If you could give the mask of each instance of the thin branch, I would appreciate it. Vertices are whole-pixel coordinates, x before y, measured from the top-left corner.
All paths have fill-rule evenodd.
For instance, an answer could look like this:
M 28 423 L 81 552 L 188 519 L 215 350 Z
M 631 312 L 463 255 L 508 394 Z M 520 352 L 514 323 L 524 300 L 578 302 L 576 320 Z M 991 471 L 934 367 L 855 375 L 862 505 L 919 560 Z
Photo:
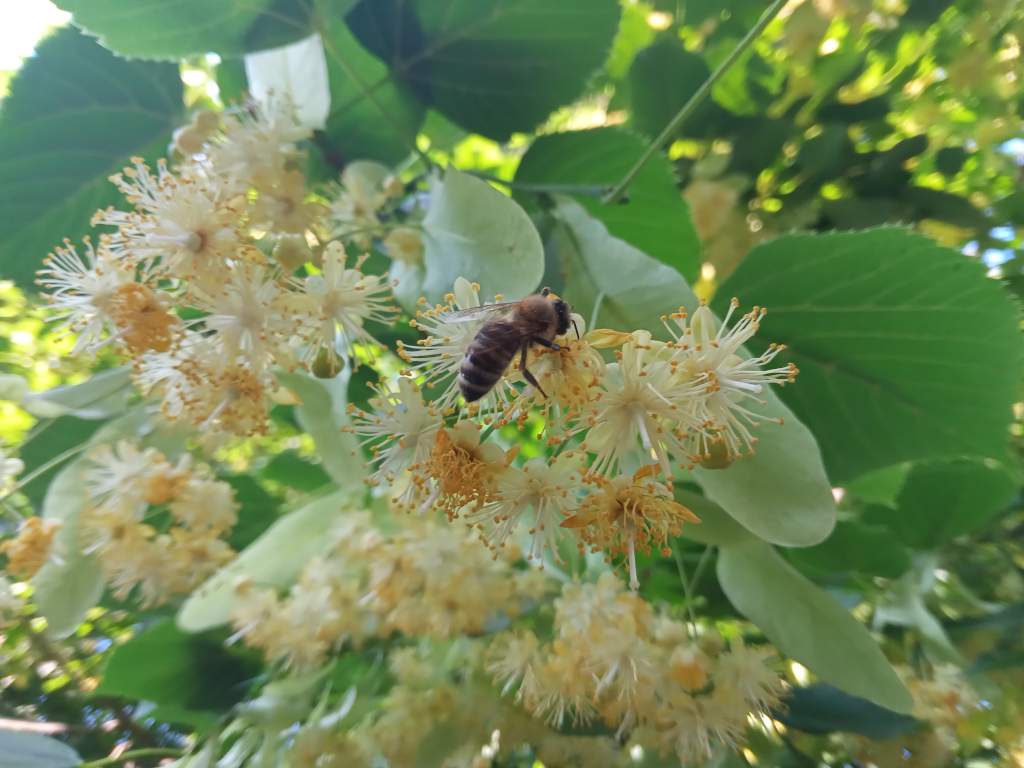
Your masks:
M 775 0 L 736 47 L 674 116 L 657 137 L 650 142 L 642 155 L 611 190 L 601 200 L 605 203 L 615 203 L 621 199 L 631 183 L 653 154 L 661 148 L 692 115 L 709 94 L 714 86 L 735 64 L 775 17 L 788 0 Z
M 0 502 L 3 502 L 41 475 L 70 458 L 82 452 L 89 447 L 89 442 L 84 442 L 69 449 L 59 454 L 22 477 L 12 488 L 0 496 Z
M 100 768 L 117 765 L 131 761 L 147 758 L 181 757 L 184 753 L 183 749 L 167 748 L 144 748 L 146 749 L 128 750 L 115 757 L 109 757 L 82 763 L 80 768 Z
M 683 588 L 687 611 L 689 619 L 689 629 L 692 637 L 695 636 L 697 627 L 696 617 L 693 605 L 692 594 L 690 582 L 687 576 L 681 554 L 676 546 L 672 546 L 673 556 L 676 563 L 681 583 Z
M 600 198 L 612 188 L 608 185 L 565 184 L 561 183 L 528 183 L 511 181 L 479 171 L 467 170 L 463 172 L 475 177 L 504 186 L 510 189 L 537 194 L 576 194 Z

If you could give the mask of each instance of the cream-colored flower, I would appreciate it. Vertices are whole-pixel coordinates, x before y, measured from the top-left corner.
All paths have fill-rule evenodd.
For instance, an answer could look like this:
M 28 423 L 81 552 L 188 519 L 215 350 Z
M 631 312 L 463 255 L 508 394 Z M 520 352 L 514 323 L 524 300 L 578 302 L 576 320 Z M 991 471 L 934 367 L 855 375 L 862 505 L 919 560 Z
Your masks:
M 380 164 L 370 161 L 355 161 L 347 165 L 341 173 L 341 189 L 330 205 L 331 218 L 337 223 L 336 234 L 342 237 L 355 236 L 357 244 L 367 248 L 371 239 L 370 235 L 379 223 L 377 214 L 390 197 L 386 184 L 391 177 L 390 169 Z
M 47 257 L 37 279 L 50 304 L 50 319 L 59 323 L 69 332 L 78 334 L 72 354 L 91 353 L 112 341 L 118 335 L 114 312 L 114 301 L 120 289 L 135 282 L 131 271 L 120 264 L 110 251 L 102 246 L 97 250 L 87 237 L 84 241 L 84 255 L 80 255 L 75 246 L 68 240 Z
M 580 504 L 578 514 L 563 522 L 563 526 L 579 530 L 583 540 L 592 546 L 595 551 L 604 550 L 611 557 L 622 555 L 626 558 L 630 576 L 630 588 L 639 589 L 636 556 L 638 550 L 646 554 L 656 547 L 665 555 L 669 554 L 668 541 L 680 535 L 684 523 L 700 523 L 699 519 L 687 508 L 675 501 L 669 488 L 653 479 L 658 465 L 649 465 L 637 471 L 632 477 L 624 475 L 610 481 L 595 475 L 591 480 L 600 488 L 587 496 Z
M 240 244 L 240 214 L 220 179 L 203 166 L 188 166 L 179 174 L 172 173 L 161 159 L 155 176 L 141 158 L 132 158 L 132 165 L 110 178 L 134 208 L 131 212 L 110 208 L 96 212 L 92 225 L 109 225 L 118 229 L 109 239 L 109 247 L 114 255 L 123 262 L 166 277 L 196 282 L 207 287 L 215 286 L 226 269 L 227 262 Z
M 82 472 L 82 479 L 91 502 L 95 505 L 100 505 L 112 500 L 116 504 L 132 509 L 147 503 L 151 485 L 159 477 L 173 473 L 174 469 L 162 453 L 153 448 L 140 448 L 135 442 L 126 439 L 113 443 L 100 444 L 88 450 L 86 467 Z
M 384 239 L 383 244 L 390 258 L 413 266 L 422 265 L 424 249 L 423 238 L 420 229 L 406 226 L 393 228 Z
M 305 176 L 298 170 L 292 169 L 283 173 L 271 183 L 258 185 L 259 196 L 253 208 L 253 221 L 278 232 L 301 233 L 313 227 L 326 214 L 326 207 L 319 203 L 309 199 Z
M 755 335 L 767 310 L 757 307 L 743 316 L 730 328 L 729 323 L 740 303 L 733 298 L 726 316 L 719 325 L 707 305 L 702 304 L 690 319 L 683 310 L 672 315 L 666 325 L 674 339 L 672 361 L 681 379 L 695 386 L 704 386 L 704 394 L 699 400 L 698 419 L 704 428 L 692 430 L 690 452 L 697 461 L 712 455 L 715 443 L 722 443 L 727 455 L 733 458 L 753 448 L 757 440 L 751 430 L 766 421 L 774 421 L 758 414 L 754 409 L 765 402 L 759 396 L 767 385 L 791 383 L 799 372 L 792 363 L 777 368 L 766 368 L 785 347 L 773 343 L 761 356 L 743 357 L 742 346 Z
M 412 483 L 407 471 L 411 466 L 421 464 L 429 458 L 442 420 L 435 410 L 424 402 L 420 390 L 412 379 L 399 377 L 394 391 L 382 385 L 377 388 L 377 395 L 369 400 L 373 413 L 363 411 L 350 404 L 348 408 L 352 423 L 349 429 L 360 437 L 362 441 L 370 450 L 377 468 L 370 478 L 374 484 L 390 483 L 394 494 L 406 506 L 414 501 L 416 484 Z
M 21 459 L 7 456 L 4 450 L 0 448 L 0 490 L 5 487 L 19 474 L 24 470 L 24 464 Z
M 321 274 L 307 277 L 304 283 L 304 290 L 320 320 L 315 345 L 333 349 L 339 346 L 352 353 L 354 344 L 358 342 L 378 344 L 364 326 L 367 321 L 389 324 L 394 322 L 398 311 L 391 302 L 391 289 L 385 277 L 362 273 L 361 268 L 366 256 L 357 259 L 349 267 L 344 246 L 339 241 L 333 241 L 324 249 Z
M 19 527 L 17 536 L 0 544 L 0 553 L 8 557 L 7 570 L 18 577 L 26 580 L 32 577 L 50 557 L 53 541 L 61 525 L 60 521 L 44 519 L 38 516 L 32 516 L 23 521 Z
M 437 431 L 430 454 L 424 462 L 411 468 L 415 479 L 424 488 L 429 490 L 429 503 L 435 502 L 452 520 L 462 512 L 477 509 L 494 498 L 496 480 L 507 465 L 508 459 L 500 447 L 492 443 L 481 442 L 479 425 L 468 421 L 460 421 L 450 428 L 441 428 Z
M 489 501 L 477 510 L 466 514 L 465 519 L 477 526 L 488 546 L 493 550 L 502 548 L 525 520 L 531 544 L 527 555 L 530 560 L 539 561 L 547 550 L 558 560 L 557 538 L 562 522 L 576 509 L 583 468 L 580 454 L 565 453 L 552 460 L 532 459 L 521 467 L 508 466 L 498 475 Z
M 678 376 L 671 361 L 666 359 L 665 352 L 646 332 L 638 332 L 619 350 L 617 363 L 609 366 L 602 380 L 602 390 L 593 405 L 589 419 L 590 429 L 583 446 L 595 456 L 591 469 L 598 474 L 614 474 L 621 466 L 624 458 L 633 455 L 644 461 L 651 457 L 656 459 L 666 480 L 672 477 L 672 460 L 686 457 L 686 443 L 690 430 L 700 429 L 701 425 L 695 413 L 695 404 L 704 389 L 703 384 L 685 381 Z
M 185 481 L 169 506 L 170 513 L 178 522 L 193 530 L 206 530 L 211 535 L 215 536 L 234 527 L 239 506 L 234 496 L 234 489 L 226 482 L 194 474 Z

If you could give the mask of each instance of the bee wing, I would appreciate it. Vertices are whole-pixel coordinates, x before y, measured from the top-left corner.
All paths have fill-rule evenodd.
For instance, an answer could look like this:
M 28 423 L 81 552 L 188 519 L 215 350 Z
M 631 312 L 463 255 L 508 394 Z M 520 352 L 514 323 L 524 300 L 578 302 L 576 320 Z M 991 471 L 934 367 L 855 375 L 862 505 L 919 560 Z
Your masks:
M 511 302 L 501 302 L 449 312 L 442 315 L 439 319 L 449 322 L 468 322 L 480 319 L 484 319 L 508 314 L 521 302 L 512 300 Z

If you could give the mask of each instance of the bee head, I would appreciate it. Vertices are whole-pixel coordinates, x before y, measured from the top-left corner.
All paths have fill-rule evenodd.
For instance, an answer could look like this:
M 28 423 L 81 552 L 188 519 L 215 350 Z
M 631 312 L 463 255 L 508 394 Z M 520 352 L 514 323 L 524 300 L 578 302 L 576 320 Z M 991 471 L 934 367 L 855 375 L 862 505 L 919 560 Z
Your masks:
M 571 322 L 571 309 L 570 305 L 555 294 L 548 287 L 544 287 L 540 294 L 551 301 L 555 310 L 557 317 L 557 335 L 564 335 L 569 329 Z

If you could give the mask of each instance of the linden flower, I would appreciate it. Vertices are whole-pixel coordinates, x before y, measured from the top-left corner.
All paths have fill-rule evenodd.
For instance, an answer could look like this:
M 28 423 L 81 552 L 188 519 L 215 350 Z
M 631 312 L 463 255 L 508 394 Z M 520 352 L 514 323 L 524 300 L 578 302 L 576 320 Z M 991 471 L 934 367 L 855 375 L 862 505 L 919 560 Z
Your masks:
M 334 240 L 324 250 L 321 274 L 307 277 L 304 283 L 305 292 L 322 319 L 317 335 L 319 344 L 335 349 L 337 342 L 337 336 L 340 332 L 342 345 L 351 352 L 355 343 L 361 341 L 371 344 L 378 344 L 364 327 L 366 320 L 389 324 L 394 321 L 397 310 L 390 301 L 391 291 L 384 276 L 363 274 L 361 268 L 367 256 L 359 257 L 350 268 L 346 264 L 345 246 Z
M 491 499 L 479 509 L 466 515 L 467 520 L 478 527 L 484 540 L 493 551 L 502 548 L 524 519 L 528 519 L 531 543 L 527 558 L 536 561 L 540 561 L 545 550 L 552 552 L 557 560 L 556 538 L 560 524 L 576 507 L 576 490 L 579 485 L 582 471 L 580 454 L 565 453 L 551 461 L 542 458 L 532 459 L 521 467 L 507 467 L 497 477 Z
M 775 654 L 771 648 L 751 648 L 746 646 L 740 637 L 731 641 L 729 650 L 718 657 L 715 673 L 716 686 L 730 688 L 738 692 L 747 703 L 750 708 L 767 711 L 777 706 L 785 692 L 785 684 L 767 663 L 767 659 Z
M 600 394 L 599 385 L 605 371 L 605 365 L 600 353 L 588 341 L 583 318 L 573 313 L 569 332 L 555 340 L 561 349 L 555 350 L 535 345 L 530 349 L 529 369 L 537 379 L 547 397 L 530 384 L 525 387 L 506 412 L 506 418 L 517 412 L 519 420 L 525 420 L 531 407 L 538 406 L 542 408 L 547 422 L 561 427 L 567 420 L 580 417 Z
M 57 520 L 45 520 L 37 515 L 28 518 L 21 523 L 16 538 L 0 543 L 0 552 L 8 557 L 7 570 L 22 579 L 29 579 L 40 569 L 50 556 L 53 540 L 62 524 Z
M 110 313 L 119 329 L 119 339 L 132 355 L 138 355 L 150 350 L 162 352 L 168 351 L 181 325 L 179 318 L 168 310 L 166 302 L 156 293 L 147 286 L 140 283 L 126 283 L 116 290 L 110 302 Z
M 19 474 L 24 470 L 24 465 L 23 461 L 15 457 L 8 457 L 2 449 L 0 449 L 0 489 L 2 489 Z
M 93 352 L 110 342 L 117 334 L 117 323 L 113 312 L 118 291 L 126 286 L 134 284 L 132 272 L 122 267 L 107 248 L 96 249 L 87 237 L 84 241 L 84 255 L 80 255 L 69 240 L 64 240 L 64 247 L 58 247 L 46 258 L 44 268 L 39 271 L 38 283 L 46 293 L 50 306 L 49 318 L 59 323 L 69 332 L 78 334 L 72 353 Z
M 196 166 L 191 166 L 180 176 L 169 171 L 164 160 L 159 161 L 155 177 L 141 158 L 131 158 L 132 165 L 110 179 L 134 207 L 134 211 L 126 212 L 110 208 L 96 212 L 91 224 L 114 226 L 119 230 L 110 237 L 109 246 L 114 255 L 127 262 L 172 278 L 197 281 L 206 286 L 215 285 L 225 265 L 239 243 L 239 213 L 229 204 L 227 191 L 217 177 Z
M 223 114 L 222 132 L 207 144 L 206 150 L 211 164 L 217 174 L 223 178 L 234 193 L 243 192 L 252 186 L 273 184 L 284 174 L 288 161 L 297 155 L 295 143 L 310 138 L 311 130 L 299 123 L 293 106 L 288 99 L 270 98 L 264 103 L 251 102 L 235 110 L 228 111 Z
M 485 669 L 502 688 L 501 695 L 506 695 L 518 685 L 515 701 L 535 706 L 540 700 L 541 686 L 538 676 L 543 659 L 538 638 L 530 630 L 514 633 L 507 633 L 500 635 L 489 645 L 485 660 Z
M 479 295 L 480 286 L 461 277 L 455 280 L 452 293 L 445 296 L 445 304 L 418 311 L 411 324 L 425 334 L 425 338 L 418 340 L 416 346 L 408 346 L 398 341 L 398 355 L 412 366 L 415 375 L 424 377 L 426 385 L 440 390 L 435 401 L 442 412 L 452 411 L 460 395 L 456 379 L 467 350 L 477 333 L 486 321 L 486 317 L 451 319 L 449 313 L 482 306 Z M 519 395 L 504 376 L 479 403 L 484 410 L 507 408 L 511 397 Z M 426 305 L 426 300 L 421 298 L 420 303 Z
M 611 474 L 617 470 L 625 457 L 637 453 L 639 443 L 644 453 L 656 459 L 666 479 L 672 478 L 671 457 L 684 455 L 688 429 L 699 429 L 700 425 L 693 413 L 693 404 L 703 391 L 703 384 L 683 381 L 677 376 L 671 363 L 662 356 L 647 332 L 637 332 L 619 351 L 617 364 L 609 365 L 602 382 L 602 389 L 592 407 L 588 421 L 591 427 L 584 443 L 585 449 L 596 455 L 591 468 L 597 474 Z
M 492 443 L 480 443 L 480 425 L 466 421 L 460 421 L 450 428 L 441 428 L 437 431 L 431 452 L 425 461 L 410 468 L 421 487 L 430 489 L 427 506 L 435 501 L 453 520 L 467 506 L 477 509 L 493 498 L 496 478 L 507 466 L 508 459 L 500 447 Z
M 234 490 L 228 483 L 194 475 L 181 485 L 169 507 L 170 514 L 180 523 L 193 530 L 204 530 L 215 536 L 234 527 L 239 506 L 234 497 Z
M 339 224 L 336 233 L 340 236 L 358 234 L 357 242 L 365 246 L 369 246 L 370 238 L 367 232 L 374 230 L 379 222 L 377 214 L 390 197 L 386 184 L 391 175 L 387 167 L 371 161 L 355 161 L 347 165 L 341 173 L 341 190 L 330 205 L 331 217 Z
M 353 423 L 347 429 L 360 437 L 363 444 L 369 447 L 378 469 L 369 478 L 374 485 L 384 482 L 396 485 L 397 496 L 404 506 L 412 502 L 417 486 L 408 479 L 407 471 L 411 466 L 421 464 L 429 459 L 441 421 L 435 410 L 424 402 L 419 389 L 412 379 L 401 377 L 397 381 L 397 391 L 392 391 L 383 386 L 377 388 L 377 395 L 369 400 L 374 412 L 368 414 L 349 403 L 348 410 Z
M 283 349 L 293 333 L 298 330 L 300 319 L 287 312 L 288 296 L 267 268 L 254 264 L 238 264 L 231 272 L 222 286 L 215 292 L 197 292 L 197 306 L 210 312 L 201 320 L 205 327 L 214 333 L 207 339 L 218 351 L 222 359 L 229 363 L 242 359 L 258 376 L 274 359 L 290 357 Z
M 82 473 L 82 479 L 89 497 L 93 502 L 101 504 L 113 498 L 123 502 L 130 508 L 146 503 L 151 493 L 151 484 L 160 478 L 173 473 L 174 469 L 166 460 L 163 454 L 152 448 L 141 449 L 130 440 L 121 440 L 114 444 L 104 443 L 91 448 L 87 456 L 87 464 Z
M 134 377 L 141 391 L 148 395 L 158 394 L 162 399 L 161 410 L 169 420 L 183 419 L 205 430 L 213 430 L 238 435 L 262 434 L 266 431 L 268 380 L 266 370 L 259 375 L 243 363 L 225 362 L 219 351 L 194 331 L 187 331 L 179 344 L 168 353 L 147 353 L 137 361 Z
M 299 170 L 289 170 L 280 175 L 273 185 L 259 185 L 259 195 L 254 206 L 253 215 L 255 221 L 267 224 L 272 230 L 295 233 L 301 233 L 313 226 L 324 214 L 326 210 L 323 205 L 307 200 L 306 179 Z
M 578 514 L 562 523 L 563 527 L 579 529 L 584 540 L 596 550 L 605 549 L 610 556 L 623 555 L 627 558 L 631 589 L 638 589 L 636 554 L 637 550 L 647 554 L 656 546 L 665 555 L 669 555 L 668 540 L 681 534 L 683 523 L 700 523 L 699 519 L 688 509 L 675 501 L 666 485 L 654 481 L 653 476 L 657 471 L 657 465 L 649 465 L 637 471 L 632 477 L 622 476 L 610 481 L 596 475 L 591 480 L 600 486 L 600 490 L 589 495 L 581 502 Z
M 420 230 L 410 227 L 396 227 L 390 231 L 383 241 L 384 248 L 391 259 L 415 266 L 422 264 L 424 250 L 423 237 Z
M 722 443 L 728 457 L 734 458 L 745 451 L 753 451 L 756 440 L 750 429 L 766 421 L 775 421 L 757 413 L 748 406 L 766 403 L 759 396 L 767 385 L 793 383 L 798 372 L 794 364 L 773 368 L 765 368 L 785 347 L 772 343 L 765 352 L 756 357 L 742 357 L 742 346 L 755 335 L 767 310 L 757 307 L 743 316 L 730 328 L 729 323 L 739 304 L 737 299 L 732 299 L 727 315 L 719 325 L 708 307 L 702 303 L 691 319 L 682 310 L 672 315 L 666 326 L 674 339 L 672 360 L 682 378 L 689 382 L 705 385 L 705 392 L 699 403 L 699 419 L 707 425 L 707 429 L 695 431 L 693 439 L 695 459 L 700 460 L 712 455 L 715 443 Z

